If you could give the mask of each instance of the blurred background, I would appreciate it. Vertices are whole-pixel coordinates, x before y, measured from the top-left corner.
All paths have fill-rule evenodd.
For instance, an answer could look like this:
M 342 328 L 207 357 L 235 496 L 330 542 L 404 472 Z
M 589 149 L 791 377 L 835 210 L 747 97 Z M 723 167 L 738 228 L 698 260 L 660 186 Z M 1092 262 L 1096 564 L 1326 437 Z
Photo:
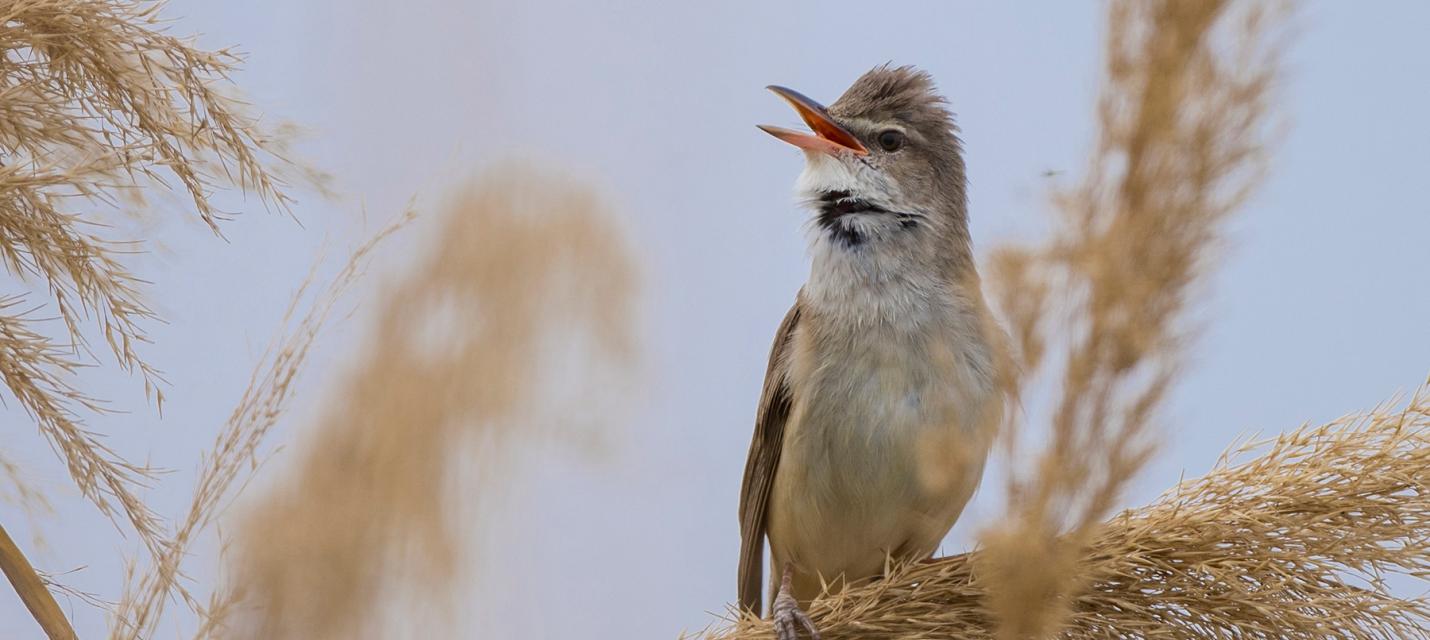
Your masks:
M 248 56 L 237 83 L 267 118 L 305 126 L 304 158 L 333 174 L 340 201 L 303 194 L 294 221 L 233 197 L 226 205 L 243 213 L 218 240 L 195 220 L 152 221 L 156 250 L 133 261 L 165 323 L 152 326 L 149 356 L 172 383 L 162 417 L 144 401 L 138 381 L 108 367 L 84 377 L 86 387 L 124 412 L 91 421 L 123 455 L 172 469 L 146 498 L 163 515 L 185 508 L 197 459 L 231 409 L 316 255 L 341 254 L 390 220 L 412 199 L 429 206 L 480 169 L 511 158 L 555 168 L 597 187 L 624 229 L 642 270 L 639 383 L 594 446 L 521 449 L 490 516 L 469 529 L 481 565 L 459 612 L 461 628 L 495 637 L 667 637 L 706 626 L 735 597 L 736 501 L 772 333 L 808 273 L 803 224 L 792 195 L 800 154 L 753 128 L 756 123 L 791 124 L 796 116 L 762 87 L 782 83 L 829 103 L 860 73 L 887 61 L 931 71 L 956 112 L 967 150 L 975 244 L 984 247 L 1041 233 L 1051 189 L 1084 169 L 1100 67 L 1103 7 L 1097 2 L 728 3 L 697 9 L 656 2 L 532 2 L 498 8 L 497 3 L 255 0 L 243 3 L 172 0 L 164 10 L 176 34 L 198 33 L 203 48 L 235 46 Z M 1280 95 L 1285 127 L 1266 183 L 1235 221 L 1217 273 L 1194 315 L 1202 334 L 1168 412 L 1162 450 L 1127 502 L 1144 503 L 1183 476 L 1204 472 L 1234 437 L 1335 418 L 1417 388 L 1430 372 L 1430 202 L 1423 193 L 1430 167 L 1429 5 L 1413 2 L 1342 3 L 1304 2 Z M 113 594 L 137 548 L 76 495 L 66 473 L 40 439 L 16 434 L 4 441 L 10 457 L 51 497 L 54 513 L 5 517 L 16 539 L 43 541 L 31 559 L 79 590 Z M 349 322 L 323 338 L 294 411 L 294 425 L 324 399 L 325 382 L 348 361 L 359 327 Z M 410 263 L 429 229 L 420 222 L 375 261 L 365 287 L 381 286 Z M 978 528 L 1002 511 L 995 491 L 983 491 L 945 542 L 946 552 L 965 551 Z M 0 638 L 34 637 L 36 630 L 11 590 L 0 588 Z M 82 602 L 63 602 L 82 638 L 103 634 L 105 616 Z M 15 429 L 30 428 L 24 412 L 12 405 L 0 413 Z M 196 555 L 213 555 L 218 542 L 208 539 Z

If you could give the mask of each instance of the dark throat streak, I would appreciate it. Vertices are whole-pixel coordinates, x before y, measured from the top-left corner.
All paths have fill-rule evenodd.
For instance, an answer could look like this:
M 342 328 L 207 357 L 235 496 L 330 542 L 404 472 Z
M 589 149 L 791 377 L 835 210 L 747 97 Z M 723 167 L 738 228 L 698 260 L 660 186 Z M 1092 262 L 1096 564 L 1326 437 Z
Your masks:
M 862 245 L 868 239 L 864 233 L 842 221 L 844 217 L 856 214 L 878 214 L 896 216 L 902 229 L 912 229 L 918 225 L 917 216 L 892 211 L 855 197 L 848 191 L 839 190 L 822 192 L 818 200 L 818 214 L 815 220 L 816 224 L 844 247 L 850 248 Z

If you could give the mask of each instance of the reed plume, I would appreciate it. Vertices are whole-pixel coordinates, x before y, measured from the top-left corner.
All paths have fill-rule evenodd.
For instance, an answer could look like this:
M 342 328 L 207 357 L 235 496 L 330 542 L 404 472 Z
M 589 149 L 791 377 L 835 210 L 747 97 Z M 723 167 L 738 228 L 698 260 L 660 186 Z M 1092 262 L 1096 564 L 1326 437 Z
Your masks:
M 1060 369 L 1057 400 L 1045 430 L 1047 446 L 1039 453 L 1017 446 L 1019 433 L 1042 423 L 1010 424 L 1009 437 L 1009 514 L 980 536 L 982 572 L 988 577 L 989 607 L 1005 640 L 1051 637 L 1070 611 L 1068 607 L 1097 571 L 1087 546 L 1131 480 L 1152 454 L 1161 405 L 1176 381 L 1189 336 L 1185 316 L 1218 247 L 1225 224 L 1264 174 L 1272 90 L 1280 65 L 1279 26 L 1287 8 L 1228 0 L 1110 3 L 1105 78 L 1097 109 L 1099 137 L 1082 184 L 1058 194 L 1055 232 L 1045 244 L 996 250 L 992 259 L 994 293 L 1017 339 L 1018 374 L 1008 376 L 1014 397 L 1048 370 Z
M 437 243 L 411 274 L 392 285 L 378 306 L 376 325 L 357 365 L 347 373 L 279 481 L 243 517 L 234 541 L 232 598 L 226 618 L 208 626 L 216 636 L 239 638 L 326 638 L 381 637 L 385 611 L 415 596 L 426 606 L 399 626 L 408 632 L 449 601 L 464 557 L 453 529 L 457 505 L 480 505 L 483 492 L 499 490 L 501 465 L 513 444 L 560 431 L 574 419 L 543 417 L 543 408 L 565 393 L 551 362 L 571 371 L 555 341 L 571 337 L 589 349 L 601 380 L 620 370 L 632 350 L 629 317 L 634 271 L 618 234 L 606 221 L 593 194 L 552 175 L 503 169 L 457 195 L 443 215 Z M 457 492 L 460 475 L 474 469 L 482 481 L 472 491 Z
M 114 230 L 125 215 L 152 208 L 145 198 L 177 193 L 215 234 L 224 215 L 213 202 L 214 193 L 233 186 L 257 196 L 267 207 L 288 211 L 285 175 L 317 182 L 321 177 L 284 160 L 287 130 L 262 128 L 240 101 L 224 92 L 239 57 L 228 51 L 207 52 L 165 32 L 157 2 L 130 0 L 10 0 L 0 3 L 0 263 L 24 292 L 0 296 L 0 380 L 63 462 L 81 494 L 122 530 L 132 530 L 154 558 L 173 552 L 163 522 L 138 496 L 152 478 L 151 468 L 125 460 L 84 424 L 87 416 L 106 411 L 106 404 L 82 390 L 78 370 L 104 362 L 103 351 L 121 368 L 142 378 L 148 396 L 162 410 L 165 384 L 159 370 L 143 356 L 147 324 L 157 318 L 142 298 L 143 284 L 127 266 L 126 254 L 141 252 L 144 244 L 118 236 Z M 39 575 L 11 543 L 3 568 L 52 638 L 73 636 Z M 29 487 L 8 461 L 0 463 L 15 489 L 6 493 L 30 510 L 43 503 L 43 495 Z
M 148 393 L 161 408 L 165 390 L 159 370 L 142 356 L 147 324 L 156 317 L 142 299 L 142 282 L 125 266 L 125 254 L 143 250 L 142 244 L 113 236 L 117 216 L 146 206 L 145 195 L 183 193 L 190 209 L 216 233 L 223 214 L 212 201 L 216 191 L 239 187 L 275 209 L 286 211 L 290 203 L 283 177 L 297 168 L 283 160 L 284 136 L 259 126 L 240 101 L 222 92 L 239 58 L 229 51 L 207 52 L 164 32 L 159 3 L 127 0 L 11 0 L 0 4 L 0 193 L 0 260 L 12 278 L 30 288 L 30 293 L 0 297 L 0 378 L 65 463 L 80 492 L 107 516 L 133 530 L 153 555 L 165 553 L 163 524 L 135 493 L 152 477 L 150 468 L 126 461 L 84 425 L 84 415 L 105 411 L 104 403 L 81 390 L 75 372 L 100 360 L 90 341 L 98 336 L 117 365 L 142 377 Z

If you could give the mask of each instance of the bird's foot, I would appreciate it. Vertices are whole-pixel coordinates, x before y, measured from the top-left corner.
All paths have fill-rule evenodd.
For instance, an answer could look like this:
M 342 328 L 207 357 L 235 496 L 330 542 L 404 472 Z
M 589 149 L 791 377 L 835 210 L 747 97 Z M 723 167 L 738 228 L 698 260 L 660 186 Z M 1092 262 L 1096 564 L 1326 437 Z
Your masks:
M 790 570 L 787 566 L 781 587 L 772 604 L 772 618 L 777 640 L 798 640 L 798 629 L 802 627 L 806 630 L 811 640 L 822 640 L 820 635 L 809 616 L 801 609 L 797 601 L 792 595 L 790 585 Z
M 799 606 L 796 600 L 791 595 L 782 592 L 775 600 L 773 604 L 773 622 L 778 640 L 798 640 L 798 627 L 803 627 L 807 632 L 811 640 L 821 640 L 821 637 L 810 618 Z

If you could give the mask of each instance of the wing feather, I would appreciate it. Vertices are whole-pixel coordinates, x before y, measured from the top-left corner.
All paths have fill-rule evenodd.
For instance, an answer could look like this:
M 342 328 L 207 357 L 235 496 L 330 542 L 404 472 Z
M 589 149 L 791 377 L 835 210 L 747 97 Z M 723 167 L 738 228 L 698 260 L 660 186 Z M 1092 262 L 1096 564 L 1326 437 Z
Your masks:
M 780 325 L 773 344 L 755 423 L 755 427 L 743 479 L 739 511 L 741 542 L 738 577 L 739 605 L 759 616 L 762 608 L 763 562 L 767 521 L 767 507 L 781 453 L 785 425 L 792 403 L 787 377 L 790 343 L 801 312 L 801 305 L 797 300 Z

